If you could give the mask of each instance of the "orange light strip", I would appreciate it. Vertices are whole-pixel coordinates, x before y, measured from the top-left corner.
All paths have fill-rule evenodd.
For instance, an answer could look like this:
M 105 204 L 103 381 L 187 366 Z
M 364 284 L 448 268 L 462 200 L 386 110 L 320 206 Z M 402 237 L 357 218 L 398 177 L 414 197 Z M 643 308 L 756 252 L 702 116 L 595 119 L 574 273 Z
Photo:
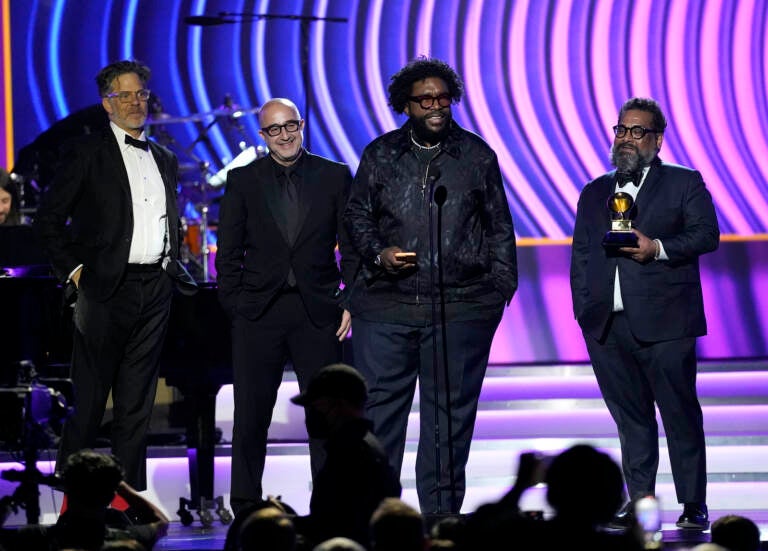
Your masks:
M 13 109 L 12 92 L 13 94 L 11 63 L 11 36 L 10 13 L 10 0 L 2 0 L 2 42 L 3 64 L 3 92 L 4 114 L 4 127 L 5 139 L 4 166 L 9 169 L 13 167 L 14 159 Z

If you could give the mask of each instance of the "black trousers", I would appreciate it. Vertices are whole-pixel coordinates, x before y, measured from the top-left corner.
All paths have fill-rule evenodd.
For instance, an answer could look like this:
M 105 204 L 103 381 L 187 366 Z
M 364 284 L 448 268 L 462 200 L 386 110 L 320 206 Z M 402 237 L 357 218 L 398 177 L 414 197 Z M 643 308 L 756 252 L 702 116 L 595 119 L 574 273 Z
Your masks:
M 138 490 L 146 490 L 146 437 L 156 393 L 160 356 L 167 327 L 172 295 L 172 280 L 161 268 L 156 270 L 138 273 L 128 272 L 114 295 L 104 303 L 90 300 L 81 292 L 75 305 L 73 347 L 71 374 L 75 391 L 75 412 L 65 424 L 60 444 L 56 470 L 62 471 L 68 456 L 80 449 L 94 447 L 105 409 L 110 390 L 113 398 L 112 451 L 122 463 L 128 483 Z
M 460 512 L 466 488 L 465 467 L 468 459 L 480 393 L 487 366 L 491 343 L 502 314 L 502 308 L 489 320 L 451 321 L 446 324 L 454 463 L 455 503 L 451 498 L 445 382 L 442 366 L 438 368 L 436 388 L 433 363 L 432 326 L 418 327 L 399 324 L 375 322 L 353 317 L 353 348 L 356 367 L 366 379 L 369 390 L 367 414 L 374 426 L 373 432 L 381 442 L 395 471 L 400 474 L 405 448 L 407 426 L 418 378 L 420 431 L 416 463 L 416 487 L 422 513 Z M 436 428 L 439 422 L 440 474 L 436 470 Z M 442 350 L 441 328 L 437 326 L 438 351 Z M 438 419 L 435 415 L 436 395 L 438 399 Z
M 262 479 L 265 465 L 268 430 L 286 362 L 291 360 L 301 390 L 305 389 L 312 376 L 323 367 L 341 360 L 341 345 L 335 335 L 339 323 L 318 327 L 310 320 L 299 294 L 295 292 L 280 294 L 266 312 L 256 321 L 237 315 L 233 318 L 232 327 L 234 414 L 231 475 L 231 504 L 235 512 L 249 503 L 262 499 Z M 313 476 L 318 472 L 324 460 L 325 452 L 321 441 L 310 439 L 310 453 Z M 292 406 L 303 419 L 305 412 L 298 406 Z M 339 310 L 339 320 L 343 311 Z
M 614 313 L 605 339 L 599 341 L 585 333 L 587 348 L 602 395 L 618 429 L 622 454 L 622 465 L 630 500 L 654 494 L 659 457 L 658 430 L 654 403 L 657 404 L 665 430 L 676 493 L 679 503 L 706 502 L 706 454 L 702 411 L 696 394 L 696 338 L 685 338 L 651 343 L 638 341 L 633 335 L 626 316 L 622 313 Z

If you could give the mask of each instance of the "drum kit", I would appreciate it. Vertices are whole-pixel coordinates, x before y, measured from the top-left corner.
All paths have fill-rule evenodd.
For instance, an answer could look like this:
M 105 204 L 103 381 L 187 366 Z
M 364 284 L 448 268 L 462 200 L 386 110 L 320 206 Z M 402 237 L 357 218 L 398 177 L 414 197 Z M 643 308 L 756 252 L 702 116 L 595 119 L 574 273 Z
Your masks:
M 172 116 L 161 111 L 152 114 L 146 123 L 150 135 L 157 141 L 175 152 L 180 159 L 190 159 L 179 164 L 178 200 L 183 237 L 181 258 L 196 279 L 203 282 L 215 280 L 216 232 L 218 224 L 218 204 L 223 194 L 228 172 L 234 168 L 243 166 L 267 154 L 267 149 L 262 145 L 246 146 L 249 140 L 239 119 L 258 113 L 259 108 L 242 108 L 233 104 L 227 95 L 222 106 L 212 111 L 184 116 Z M 202 142 L 208 142 L 208 132 L 213 126 L 225 120 L 227 125 L 222 125 L 222 130 L 234 130 L 237 139 L 231 140 L 236 144 L 234 149 L 240 151 L 230 160 L 221 162 L 221 167 L 212 168 L 209 162 L 203 160 L 193 152 L 196 145 Z M 165 126 L 192 122 L 204 124 L 197 137 L 187 148 L 181 148 Z

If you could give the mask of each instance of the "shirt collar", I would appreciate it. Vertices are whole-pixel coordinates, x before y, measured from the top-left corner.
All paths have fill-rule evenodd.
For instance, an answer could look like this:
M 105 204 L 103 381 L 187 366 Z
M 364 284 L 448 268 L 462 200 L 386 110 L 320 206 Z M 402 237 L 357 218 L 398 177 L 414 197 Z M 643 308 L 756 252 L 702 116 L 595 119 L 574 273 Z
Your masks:
M 286 170 L 290 170 L 293 175 L 297 176 L 301 179 L 304 172 L 304 160 L 307 154 L 306 150 L 302 149 L 302 153 L 293 165 L 285 166 L 275 161 L 275 159 L 270 156 L 274 171 L 276 177 L 280 177 Z
M 129 134 L 119 127 L 112 121 L 110 121 L 110 127 L 117 140 L 119 146 L 121 151 L 130 146 L 125 143 L 125 136 Z M 145 141 L 147 140 L 146 132 L 143 129 L 141 133 L 137 139 Z

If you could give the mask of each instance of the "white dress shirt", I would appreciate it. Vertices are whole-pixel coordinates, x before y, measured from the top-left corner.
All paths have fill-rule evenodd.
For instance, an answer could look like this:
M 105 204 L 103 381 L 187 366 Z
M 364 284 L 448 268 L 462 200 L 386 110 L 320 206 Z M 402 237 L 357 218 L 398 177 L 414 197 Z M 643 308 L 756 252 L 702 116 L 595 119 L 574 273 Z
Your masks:
M 643 167 L 642 176 L 638 185 L 635 185 L 634 182 L 628 182 L 622 187 L 619 186 L 617 181 L 614 192 L 623 191 L 631 195 L 633 200 L 636 200 L 637 195 L 644 182 L 649 171 L 650 166 Z M 615 272 L 613 311 L 615 312 L 624 310 L 620 283 L 618 265 Z M 659 253 L 655 260 L 669 260 L 659 239 L 654 239 L 658 245 L 658 249 Z
M 128 176 L 131 194 L 134 225 L 128 262 L 138 264 L 153 264 L 160 261 L 166 249 L 168 232 L 165 187 L 155 160 L 152 153 L 125 143 L 125 132 L 111 121 L 110 125 L 116 137 Z M 138 139 L 147 140 L 143 131 Z

